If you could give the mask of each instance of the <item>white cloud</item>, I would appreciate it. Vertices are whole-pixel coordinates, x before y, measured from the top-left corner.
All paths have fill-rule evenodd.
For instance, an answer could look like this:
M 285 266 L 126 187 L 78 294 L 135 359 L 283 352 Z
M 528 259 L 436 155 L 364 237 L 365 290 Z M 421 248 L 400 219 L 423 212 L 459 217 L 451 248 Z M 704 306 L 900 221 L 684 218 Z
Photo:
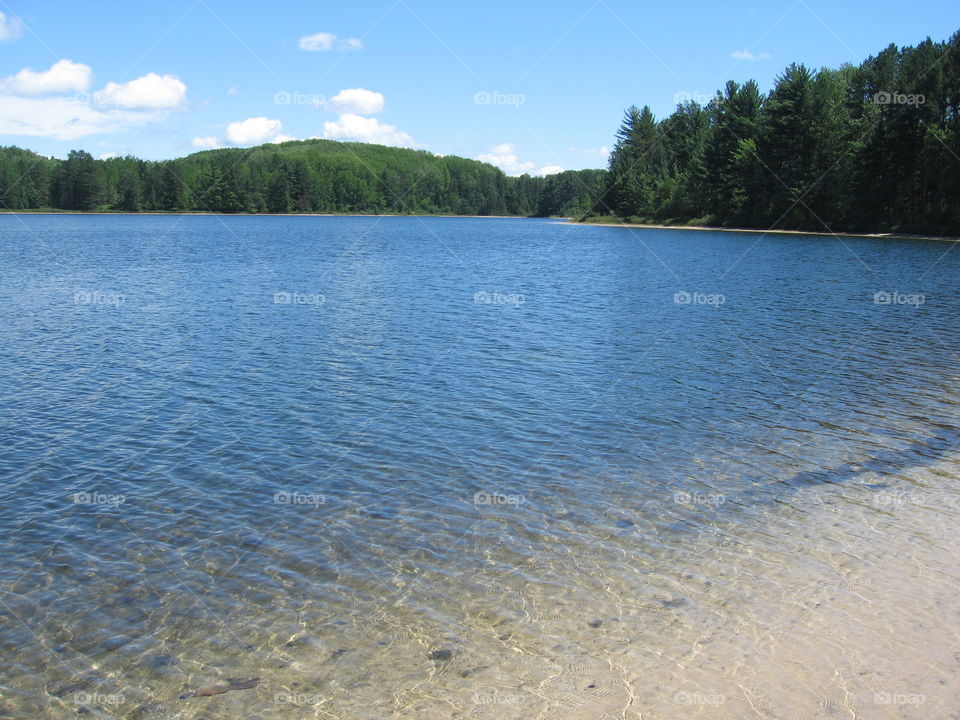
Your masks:
M 562 167 L 555 165 L 546 165 L 535 171 L 535 163 L 527 161 L 521 162 L 517 154 L 515 145 L 511 143 L 502 143 L 491 148 L 491 152 L 478 155 L 475 159 L 498 167 L 509 175 L 519 176 L 523 174 L 546 175 L 554 174 L 563 171 Z
M 531 162 L 520 162 L 515 150 L 515 146 L 511 143 L 503 143 L 493 147 L 492 152 L 479 155 L 475 159 L 497 166 L 509 175 L 521 175 L 525 173 L 529 173 L 536 165 Z
M 2 12 L 0 12 L 0 43 L 12 42 L 20 37 L 22 32 L 22 23 L 16 16 L 8 17 Z
M 179 107 L 185 100 L 187 86 L 174 75 L 159 75 L 154 72 L 125 83 L 108 83 L 104 89 L 93 94 L 96 104 L 114 106 L 127 109 L 165 109 Z
M 301 37 L 299 40 L 299 49 L 311 52 L 323 52 L 331 50 L 335 48 L 341 50 L 358 50 L 362 49 L 363 45 L 361 40 L 357 38 L 350 38 L 338 39 L 336 35 L 324 32 L 320 32 L 315 34 Z
M 357 114 L 347 113 L 339 117 L 337 121 L 324 123 L 323 138 L 338 140 L 353 140 L 361 142 L 407 147 L 420 147 L 409 134 L 400 131 L 392 125 L 380 123 L 376 118 L 363 117 Z
M 768 59 L 772 57 L 769 53 L 762 52 L 755 55 L 747 49 L 735 51 L 730 56 L 738 60 L 755 61 L 759 61 Z
M 116 152 L 106 152 L 99 155 L 98 159 L 102 160 L 106 160 L 119 157 L 119 154 Z
M 384 104 L 384 96 L 380 93 L 360 88 L 342 90 L 330 100 L 330 104 L 342 113 L 351 113 L 363 115 L 375 114 L 383 110 Z
M 282 121 L 263 117 L 256 117 L 241 121 L 230 123 L 226 130 L 226 138 L 229 143 L 235 145 L 256 145 L 274 141 L 282 132 Z
M 243 146 L 258 145 L 268 143 L 280 143 L 296 140 L 296 137 L 282 133 L 282 121 L 263 117 L 257 117 L 231 123 L 227 126 L 225 141 L 215 136 L 208 136 L 194 137 L 192 141 L 193 147 L 203 149 L 221 148 L 226 145 Z
M 329 33 L 320 32 L 313 35 L 301 37 L 299 41 L 299 48 L 303 50 L 312 52 L 321 51 L 327 51 L 332 49 L 336 36 Z
M 233 96 L 237 95 L 238 94 L 240 89 L 239 86 L 234 86 L 230 88 L 229 88 L 227 92 L 228 95 Z
M 220 141 L 217 137 L 211 136 L 206 136 L 204 137 L 195 137 L 192 141 L 192 146 L 196 148 L 205 149 L 209 149 L 221 147 Z
M 61 140 L 70 140 L 89 135 L 116 132 L 133 126 L 144 125 L 163 118 L 158 113 L 140 112 L 112 109 L 104 111 L 68 97 L 30 98 L 0 93 L 0 135 L 17 135 L 55 138 Z
M 30 68 L 25 68 L 19 72 L 0 81 L 0 89 L 19 95 L 33 96 L 86 91 L 90 86 L 92 71 L 90 67 L 81 63 L 75 63 L 67 59 L 56 62 L 49 70 L 37 72 Z
M 184 99 L 186 86 L 172 75 L 160 76 L 153 73 L 128 83 L 109 83 L 104 90 L 94 94 L 92 103 L 86 93 L 91 84 L 92 69 L 88 66 L 64 58 L 43 72 L 26 68 L 12 76 L 0 80 L 0 134 L 46 137 L 69 140 L 94 134 L 110 133 L 162 120 L 166 114 L 157 111 L 179 105 Z

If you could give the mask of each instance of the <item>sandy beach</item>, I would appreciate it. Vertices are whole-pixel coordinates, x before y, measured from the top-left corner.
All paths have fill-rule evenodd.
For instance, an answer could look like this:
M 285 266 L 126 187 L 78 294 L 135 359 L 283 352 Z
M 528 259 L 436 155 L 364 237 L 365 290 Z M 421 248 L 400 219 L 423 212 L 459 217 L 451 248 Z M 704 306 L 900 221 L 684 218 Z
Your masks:
M 566 224 L 590 227 L 611 227 L 641 229 L 655 229 L 701 231 L 748 233 L 766 235 L 791 235 L 845 237 L 856 238 L 932 240 L 951 242 L 960 241 L 960 237 L 937 236 L 899 233 L 836 233 L 827 231 L 819 232 L 792 230 L 767 230 L 743 228 L 726 228 L 684 225 L 671 225 L 628 223 L 575 222 L 571 220 Z

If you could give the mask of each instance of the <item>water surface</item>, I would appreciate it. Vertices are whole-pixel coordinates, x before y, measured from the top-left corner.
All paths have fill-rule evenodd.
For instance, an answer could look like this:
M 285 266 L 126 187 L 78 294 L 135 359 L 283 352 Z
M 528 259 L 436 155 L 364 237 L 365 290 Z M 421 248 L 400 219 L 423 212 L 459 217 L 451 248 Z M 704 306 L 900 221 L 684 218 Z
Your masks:
M 959 254 L 942 242 L 587 227 L 515 219 L 28 215 L 0 217 L 0 474 L 3 480 L 0 508 L 0 717 L 209 718 L 946 717 L 958 707 L 958 400 Z M 177 699 L 197 687 L 260 676 L 259 686 L 207 698 Z

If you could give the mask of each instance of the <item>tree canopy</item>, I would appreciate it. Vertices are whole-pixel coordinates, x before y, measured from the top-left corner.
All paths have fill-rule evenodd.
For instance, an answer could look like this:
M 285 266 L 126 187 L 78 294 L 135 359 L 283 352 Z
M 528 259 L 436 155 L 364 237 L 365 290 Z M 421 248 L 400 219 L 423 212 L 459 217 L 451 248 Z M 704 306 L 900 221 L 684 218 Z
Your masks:
M 145 161 L 129 156 L 96 161 L 87 151 L 71 151 L 66 160 L 46 158 L 16 147 L 0 148 L 0 207 L 9 209 L 54 208 L 69 210 L 164 211 L 198 211 L 268 213 L 300 212 L 457 214 L 462 215 L 581 215 L 588 212 L 604 187 L 605 170 L 568 171 L 546 177 L 510 177 L 490 164 L 454 156 L 439 156 L 428 152 L 359 143 L 345 143 L 319 139 L 264 145 L 247 149 L 216 149 L 169 161 Z
M 617 133 L 605 187 L 591 214 L 636 221 L 829 231 L 890 231 L 960 234 L 960 31 L 944 42 L 925 41 L 914 47 L 890 46 L 857 66 L 815 70 L 792 63 L 777 78 L 770 94 L 763 95 L 755 82 L 729 82 L 704 106 L 694 102 L 680 103 L 670 117 L 657 122 L 649 108 L 629 107 Z

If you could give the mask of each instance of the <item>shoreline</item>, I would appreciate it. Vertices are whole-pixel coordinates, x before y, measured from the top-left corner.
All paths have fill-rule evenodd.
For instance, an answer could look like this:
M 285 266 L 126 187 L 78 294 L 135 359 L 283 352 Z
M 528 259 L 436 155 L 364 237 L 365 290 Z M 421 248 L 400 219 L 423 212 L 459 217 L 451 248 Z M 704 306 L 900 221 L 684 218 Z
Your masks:
M 162 216 L 181 216 L 185 215 L 227 217 L 241 216 L 246 217 L 414 217 L 496 219 L 536 219 L 573 220 L 569 218 L 534 218 L 530 216 L 508 215 L 469 215 L 435 214 L 363 213 L 311 213 L 305 212 L 291 213 L 255 213 L 239 212 L 235 213 L 204 211 L 88 211 L 66 210 L 42 210 L 38 209 L 18 210 L 0 209 L 0 215 L 114 215 L 135 216 L 139 215 Z
M 10 215 L 106 215 L 135 216 L 139 215 L 156 216 L 271 217 L 369 217 L 373 218 L 390 217 L 488 219 L 522 219 L 545 220 L 570 226 L 724 232 L 770 235 L 787 235 L 906 240 L 928 240 L 955 243 L 960 241 L 960 237 L 889 232 L 822 232 L 798 230 L 716 227 L 692 225 L 673 225 L 629 223 L 578 222 L 569 217 L 544 217 L 513 215 L 483 215 L 368 213 L 311 213 L 307 212 L 287 213 L 226 213 L 203 211 L 100 211 L 44 210 L 37 209 L 23 210 L 0 209 L 0 216 Z
M 932 240 L 950 242 L 960 242 L 960 237 L 915 234 L 890 232 L 886 233 L 847 233 L 821 232 L 794 230 L 765 230 L 753 228 L 725 228 L 704 226 L 619 223 L 582 222 L 569 221 L 563 224 L 582 226 L 645 229 L 658 229 L 748 233 L 783 235 L 791 235 L 887 239 L 924 240 Z

